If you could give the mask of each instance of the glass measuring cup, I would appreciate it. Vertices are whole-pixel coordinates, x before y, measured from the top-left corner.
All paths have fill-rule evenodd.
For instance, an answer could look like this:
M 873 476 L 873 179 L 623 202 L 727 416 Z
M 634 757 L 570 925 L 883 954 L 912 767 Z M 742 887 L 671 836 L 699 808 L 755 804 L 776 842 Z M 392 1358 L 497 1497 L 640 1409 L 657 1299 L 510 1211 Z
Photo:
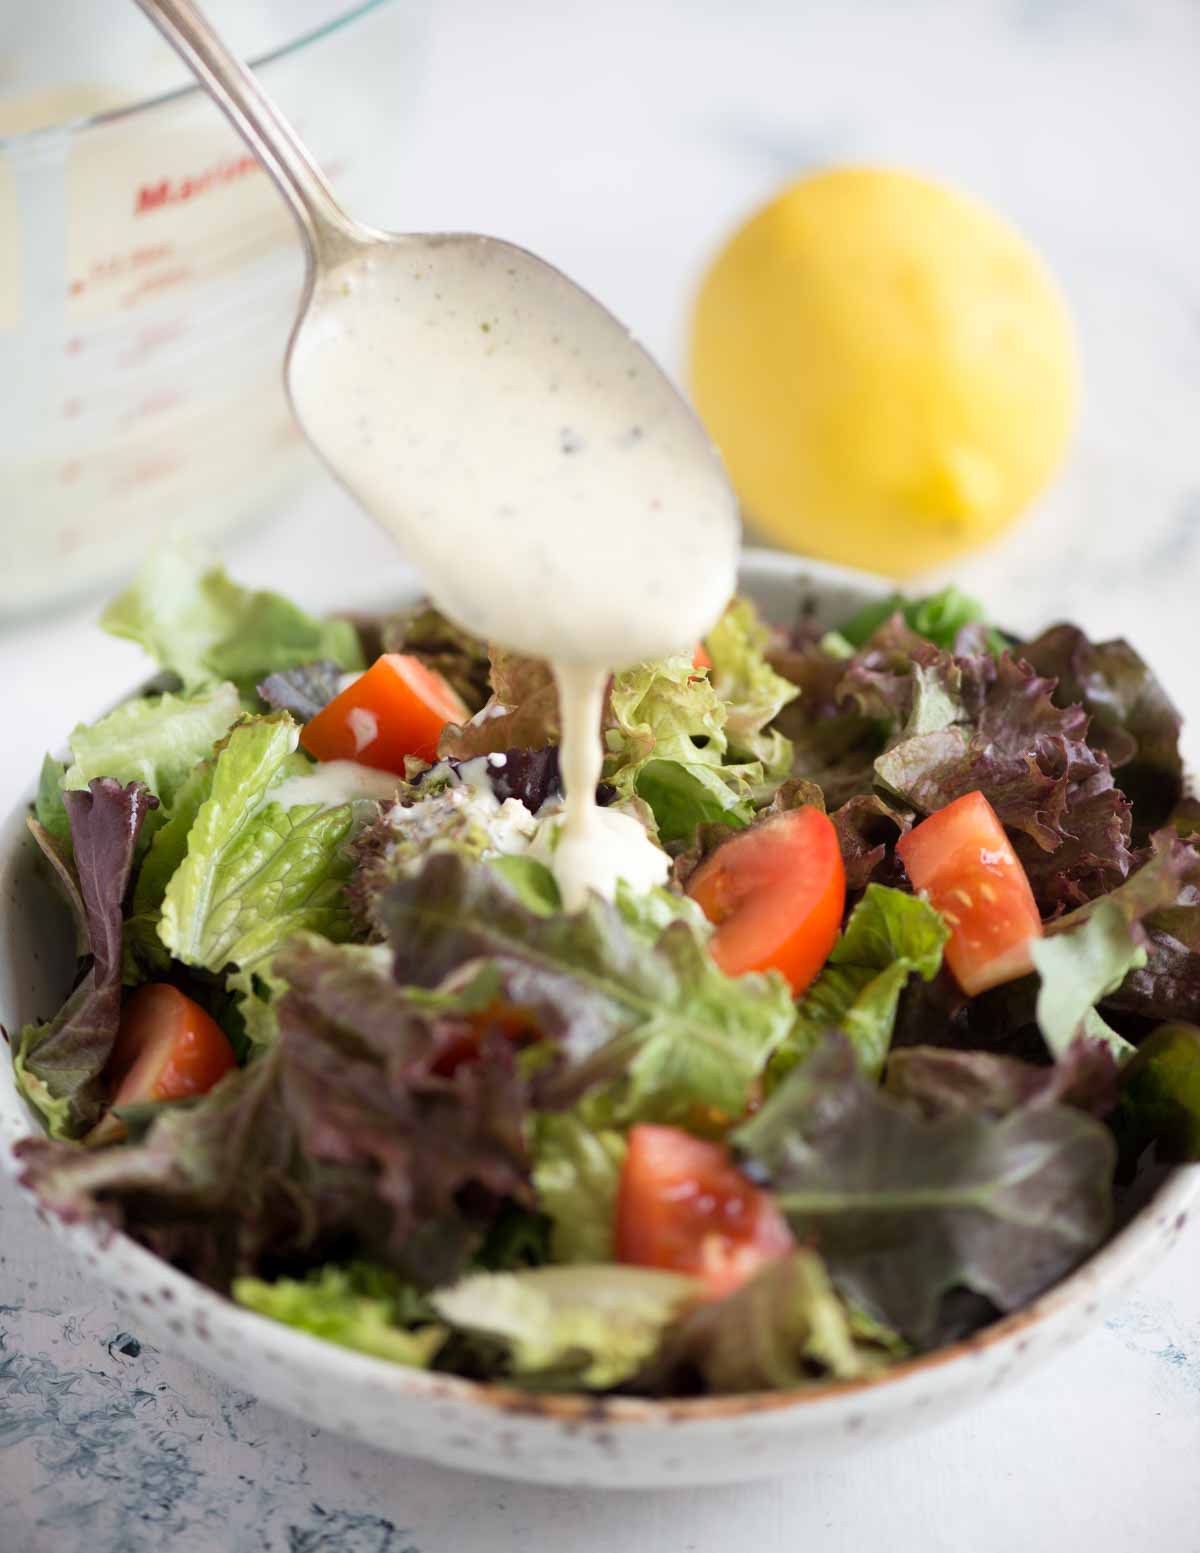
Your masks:
M 127 571 L 150 542 L 168 531 L 210 536 L 271 509 L 314 467 L 289 417 L 278 368 L 300 290 L 303 263 L 291 220 L 259 168 L 207 98 L 184 83 L 182 69 L 134 7 L 52 0 L 10 40 L 0 31 L 7 79 L 0 79 L 0 384 L 0 616 L 39 609 Z M 312 143 L 344 198 L 385 218 L 426 9 L 412 0 L 371 0 L 349 8 L 308 0 L 248 5 L 226 0 L 230 31 L 258 58 L 257 67 Z

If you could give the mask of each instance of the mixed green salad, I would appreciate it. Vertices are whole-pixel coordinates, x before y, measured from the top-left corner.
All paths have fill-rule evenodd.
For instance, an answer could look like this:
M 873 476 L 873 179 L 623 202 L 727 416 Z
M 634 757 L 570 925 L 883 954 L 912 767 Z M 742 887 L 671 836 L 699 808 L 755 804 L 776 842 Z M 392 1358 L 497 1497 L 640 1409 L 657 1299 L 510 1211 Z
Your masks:
M 667 1396 L 791 1387 L 869 1376 L 1019 1309 L 1099 1247 L 1156 1171 L 1200 1152 L 1200 806 L 1184 792 L 1177 712 L 1135 650 L 1062 625 L 1015 641 L 958 592 L 880 602 L 825 632 L 804 617 L 773 627 L 738 597 L 696 650 L 616 674 L 606 700 L 601 801 L 636 817 L 662 852 L 662 886 L 626 885 L 567 914 L 552 869 L 561 805 L 557 695 L 547 666 L 469 637 L 427 604 L 388 619 L 316 619 L 277 594 L 249 591 L 188 556 L 162 551 L 103 617 L 106 629 L 143 644 L 160 670 L 145 692 L 71 735 L 67 759 L 46 758 L 29 827 L 73 913 L 80 973 L 64 1007 L 10 1035 L 17 1082 L 45 1128 L 20 1146 L 25 1182 L 60 1216 L 117 1225 L 165 1259 L 256 1312 L 395 1363 L 532 1387 Z

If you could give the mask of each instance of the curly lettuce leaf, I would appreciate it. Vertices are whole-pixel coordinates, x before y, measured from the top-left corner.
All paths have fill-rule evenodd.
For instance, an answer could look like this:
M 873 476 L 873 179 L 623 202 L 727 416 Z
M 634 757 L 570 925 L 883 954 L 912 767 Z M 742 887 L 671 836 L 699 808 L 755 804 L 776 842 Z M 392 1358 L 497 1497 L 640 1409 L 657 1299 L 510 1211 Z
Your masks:
M 25 1025 L 17 1039 L 14 1061 L 17 1085 L 41 1115 L 53 1137 L 78 1138 L 98 1120 L 102 1106 L 101 1075 L 111 1053 L 119 1025 L 122 978 L 122 906 L 132 871 L 137 841 L 148 810 L 158 802 L 141 783 L 124 786 L 110 778 L 95 778 L 86 790 L 65 793 L 64 802 L 70 824 L 77 881 L 85 918 L 91 964 L 56 1016 L 46 1023 Z
M 730 750 L 743 759 L 761 761 L 766 780 L 778 781 L 789 774 L 793 756 L 791 742 L 771 725 L 781 710 L 799 694 L 798 688 L 771 667 L 766 656 L 771 641 L 770 634 L 749 599 L 734 598 L 704 640 L 712 665 L 709 678 L 726 707 L 725 731 Z
M 887 801 L 876 793 L 855 796 L 829 815 L 837 834 L 845 871 L 847 892 L 852 895 L 863 890 L 877 874 L 877 883 L 892 885 L 902 882 L 902 872 L 894 855 L 895 842 L 912 827 L 914 817 L 911 811 Z
M 413 655 L 445 678 L 473 714 L 488 702 L 491 686 L 489 651 L 486 642 L 455 625 L 428 599 L 408 610 L 384 619 L 381 630 L 383 651 Z
M 207 566 L 203 558 L 187 548 L 160 546 L 149 555 L 138 578 L 103 613 L 101 624 L 108 633 L 139 643 L 162 668 L 178 675 L 186 690 L 231 679 L 243 693 L 252 694 L 258 682 L 274 671 L 296 668 L 321 658 L 333 660 L 345 672 L 365 668 L 357 632 L 348 621 L 313 618 L 281 595 L 265 590 L 251 590 L 234 583 L 220 566 Z
M 1021 1307 L 1074 1267 L 1102 1241 L 1110 1228 L 1115 1147 L 1105 1125 L 1075 1109 L 1056 1104 L 1027 1104 L 1001 1118 L 968 1112 L 928 1120 L 863 1077 L 848 1042 L 835 1037 L 795 1070 L 756 1116 L 734 1133 L 734 1143 L 750 1172 L 770 1184 L 798 1239 L 816 1246 L 842 1293 L 916 1343 L 933 1340 L 943 1294 L 960 1287 L 976 1292 L 1004 1311 Z
M 445 1341 L 446 1330 L 432 1323 L 408 1329 L 403 1323 L 411 1291 L 388 1270 L 358 1263 L 346 1268 L 328 1265 L 301 1279 L 283 1278 L 270 1282 L 244 1276 L 233 1281 L 232 1292 L 235 1301 L 262 1315 L 349 1349 L 415 1368 L 427 1368 Z
M 1136 828 L 1141 836 L 1166 823 L 1183 790 L 1183 767 L 1179 741 L 1182 717 L 1154 674 L 1132 647 L 1121 639 L 1093 644 L 1079 628 L 1065 624 L 1054 626 L 1020 648 L 1021 655 L 1040 673 L 1058 681 L 1054 699 L 1061 705 L 1080 704 L 1089 716 L 1088 743 L 1107 754 L 1114 770 L 1120 770 L 1120 787 L 1132 801 Z
M 690 658 L 680 655 L 628 668 L 614 677 L 606 698 L 604 717 L 606 799 L 627 803 L 639 797 L 649 805 L 663 840 L 689 839 L 697 824 L 719 819 L 735 826 L 751 818 L 752 801 L 764 782 L 760 761 L 730 759 L 725 727 L 727 706 L 705 676 L 697 674 Z M 549 666 L 542 660 L 526 658 L 493 646 L 491 662 L 493 698 L 467 725 L 447 727 L 439 744 L 439 755 L 459 760 L 514 750 L 540 751 L 557 745 L 560 733 L 558 694 Z M 773 674 L 764 662 L 763 674 Z
M 542 659 L 528 657 L 493 644 L 489 647 L 492 696 L 465 725 L 448 724 L 439 738 L 438 757 L 464 760 L 512 748 L 539 750 L 558 743 L 561 728 L 557 688 L 549 664 Z
M 690 657 L 679 655 L 627 670 L 614 679 L 609 699 L 610 725 L 606 731 L 605 781 L 621 801 L 640 796 L 650 805 L 662 840 L 690 840 L 698 824 L 718 821 L 736 826 L 748 822 L 753 812 L 753 798 L 764 780 L 760 761 L 731 759 L 726 726 L 727 707 L 715 687 L 703 676 L 697 675 Z
M 350 938 L 354 928 L 344 889 L 353 867 L 346 846 L 356 825 L 356 805 L 290 802 L 286 809 L 273 799 L 272 791 L 289 778 L 305 778 L 314 768 L 297 750 L 298 729 L 287 714 L 274 714 L 236 726 L 215 758 L 203 797 L 186 832 L 186 850 L 165 887 L 157 933 L 175 959 L 219 973 L 228 965 L 252 968 L 299 930 L 311 930 L 333 940 Z M 185 817 L 177 816 L 178 824 L 162 855 L 147 858 L 158 874 L 171 861 Z M 188 790 L 189 808 L 202 789 Z
M 576 1112 L 538 1115 L 533 1134 L 533 1180 L 540 1208 L 551 1220 L 551 1249 L 554 1262 L 562 1263 L 597 1263 L 613 1261 L 616 1196 L 627 1145 L 622 1134 L 615 1129 L 593 1128 Z
M 272 1277 L 276 1271 L 356 1256 L 382 1265 L 423 1286 L 458 1276 L 508 1201 L 531 1209 L 525 1087 L 515 1067 L 511 1042 L 486 1030 L 475 1058 L 445 1077 L 435 1070 L 463 1031 L 462 994 L 415 995 L 392 981 L 387 954 L 301 935 L 276 955 L 272 967 L 287 987 L 277 1003 L 278 1037 L 196 1102 L 161 1107 L 137 1144 L 90 1150 L 31 1139 L 20 1146 L 25 1180 L 47 1207 L 69 1220 L 102 1220 L 119 1225 L 173 1264 L 224 1291 L 235 1277 Z
M 378 937 L 387 933 L 379 915 L 379 902 L 393 883 L 409 874 L 431 851 L 452 849 L 471 859 L 489 859 L 527 903 L 543 911 L 557 910 L 562 902 L 552 874 L 544 864 L 517 849 L 536 837 L 533 807 L 512 791 L 512 784 L 527 781 L 531 799 L 538 784 L 557 776 L 557 749 L 512 752 L 512 768 L 489 764 L 499 757 L 477 757 L 470 762 L 443 761 L 400 789 L 396 803 L 387 806 L 354 842 L 351 851 L 353 869 L 347 896 L 356 925 Z M 554 756 L 552 765 L 540 757 Z
M 929 983 L 939 970 L 949 930 L 939 913 L 923 898 L 872 883 L 852 913 L 825 966 L 799 1004 L 794 1029 L 772 1064 L 772 1076 L 778 1080 L 818 1045 L 829 1030 L 838 1029 L 846 1036 L 864 1073 L 876 1078 L 882 1070 L 891 1040 L 900 993 L 914 974 Z
M 1058 707 L 1052 699 L 1055 681 L 1038 676 L 1026 665 L 1005 654 L 999 659 L 962 660 L 967 669 L 965 720 L 940 729 L 902 738 L 876 758 L 874 775 L 882 786 L 921 814 L 930 814 L 969 791 L 982 791 L 1010 832 L 1044 917 L 1080 904 L 1120 886 L 1133 865 L 1130 804 L 1114 783 L 1107 756 L 1086 744 L 1087 715 L 1079 706 Z
M 834 810 L 853 797 L 872 791 L 875 759 L 883 747 L 888 727 L 878 717 L 864 714 L 855 702 L 844 699 L 842 682 L 847 671 L 847 662 L 815 642 L 802 642 L 794 646 L 774 649 L 767 655 L 772 667 L 800 689 L 798 697 L 782 709 L 776 725 L 793 745 L 793 775 L 820 785 L 827 810 Z
M 538 1268 L 519 1273 L 473 1275 L 430 1296 L 436 1312 L 448 1325 L 504 1343 L 511 1379 L 528 1387 L 547 1389 L 608 1389 L 634 1376 L 657 1346 L 668 1323 L 700 1295 L 700 1285 L 681 1275 L 638 1267 L 605 1264 Z
M 708 955 L 705 933 L 688 912 L 674 917 L 651 942 L 643 928 L 632 928 L 620 908 L 594 896 L 580 913 L 545 915 L 527 905 L 495 869 L 452 852 L 430 854 L 419 869 L 393 885 L 380 902 L 380 914 L 389 929 L 398 980 L 433 988 L 462 965 L 492 961 L 503 976 L 509 1001 L 527 1010 L 554 1046 L 555 1061 L 539 1080 L 544 1105 L 566 1109 L 592 1089 L 603 1088 L 612 1123 L 678 1120 L 696 1103 L 737 1116 L 744 1108 L 754 1082 L 792 1023 L 790 990 L 777 974 L 725 977 Z
M 633 1388 L 653 1395 L 676 1396 L 700 1391 L 729 1394 L 820 1385 L 833 1380 L 857 1380 L 880 1372 L 890 1362 L 891 1352 L 905 1348 L 884 1330 L 870 1342 L 833 1287 L 818 1253 L 803 1247 L 765 1267 L 739 1290 L 719 1301 L 701 1304 L 684 1313 L 666 1332 L 659 1348 L 638 1376 Z

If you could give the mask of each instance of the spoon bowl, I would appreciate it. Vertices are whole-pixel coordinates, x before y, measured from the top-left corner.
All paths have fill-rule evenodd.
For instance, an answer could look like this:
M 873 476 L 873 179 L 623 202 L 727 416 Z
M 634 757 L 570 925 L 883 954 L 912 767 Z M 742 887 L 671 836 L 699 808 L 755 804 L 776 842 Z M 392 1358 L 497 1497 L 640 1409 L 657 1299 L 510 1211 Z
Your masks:
M 278 185 L 296 218 L 307 256 L 307 281 L 284 365 L 289 396 L 301 428 L 334 475 L 399 539 L 440 607 L 461 625 L 518 651 L 609 669 L 691 647 L 720 612 L 735 585 L 739 525 L 736 504 L 717 453 L 694 414 L 659 366 L 605 307 L 556 268 L 511 243 L 471 234 L 391 235 L 354 220 L 341 209 L 311 156 L 250 71 L 226 48 L 193 0 L 136 0 L 189 65 Z

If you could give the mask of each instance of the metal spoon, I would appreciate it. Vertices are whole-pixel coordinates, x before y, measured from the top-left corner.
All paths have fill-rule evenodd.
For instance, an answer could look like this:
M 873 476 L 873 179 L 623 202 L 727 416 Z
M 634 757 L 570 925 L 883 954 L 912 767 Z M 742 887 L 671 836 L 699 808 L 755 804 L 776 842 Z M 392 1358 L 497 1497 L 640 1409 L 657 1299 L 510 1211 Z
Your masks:
M 470 234 L 395 235 L 355 222 L 340 208 L 312 157 L 248 68 L 228 50 L 192 0 L 136 0 L 208 91 L 281 190 L 298 223 L 307 258 L 306 282 L 284 365 L 289 398 L 308 439 L 335 474 L 400 540 L 443 610 L 476 632 L 526 652 L 584 656 L 580 603 L 613 665 L 663 655 L 707 628 L 734 589 L 739 524 L 734 499 L 712 444 L 665 374 L 606 309 L 554 267 L 510 243 Z M 376 469 L 331 433 L 321 396 L 356 391 L 356 364 L 333 361 L 332 335 L 368 345 L 381 308 L 419 323 L 376 373 L 388 392 L 361 404 L 363 437 Z M 619 598 L 618 580 L 643 584 L 641 596 Z M 550 519 L 531 519 L 530 492 Z M 513 607 L 537 594 L 536 611 Z

